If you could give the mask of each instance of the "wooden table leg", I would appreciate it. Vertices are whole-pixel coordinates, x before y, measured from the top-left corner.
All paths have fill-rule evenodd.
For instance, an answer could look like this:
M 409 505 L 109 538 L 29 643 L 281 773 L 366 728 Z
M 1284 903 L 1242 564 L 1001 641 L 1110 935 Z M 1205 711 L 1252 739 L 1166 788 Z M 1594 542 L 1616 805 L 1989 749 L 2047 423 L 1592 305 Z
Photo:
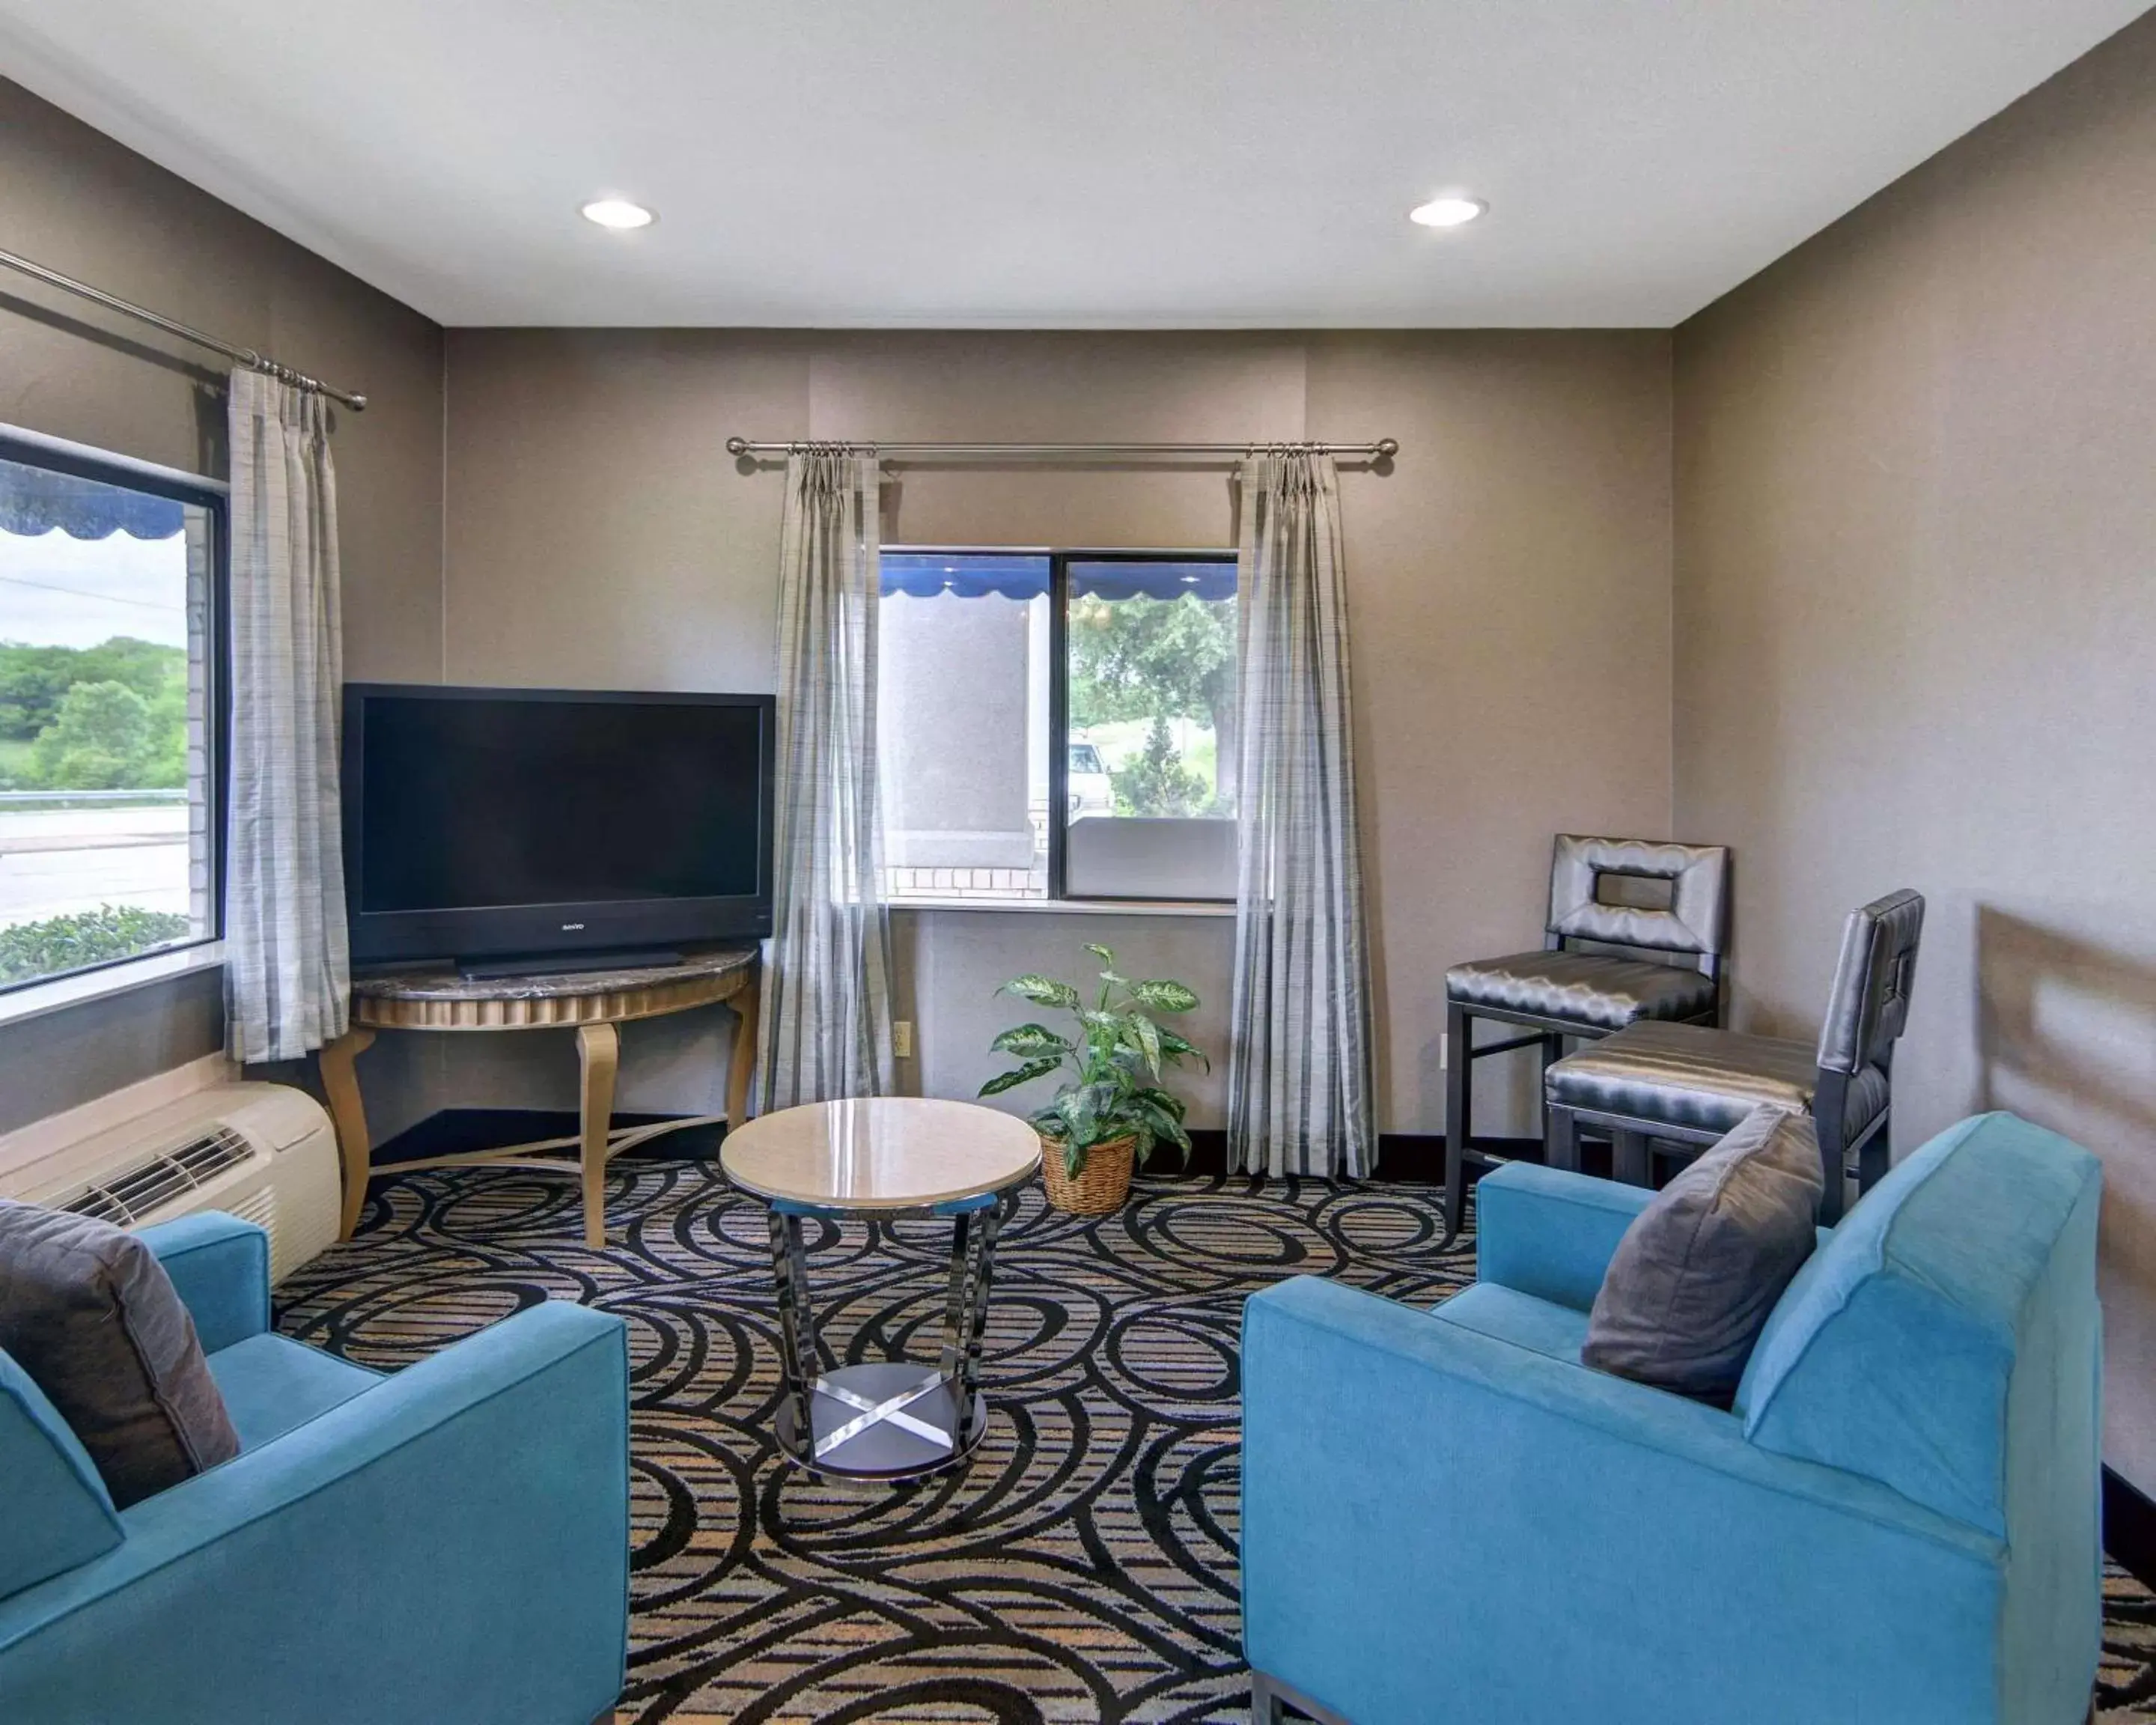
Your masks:
M 373 1044 L 377 1032 L 368 1028 L 353 1027 L 321 1050 L 319 1064 L 339 1147 L 343 1182 L 339 1238 L 351 1240 L 357 1226 L 370 1175 L 371 1142 L 355 1065 L 357 1056 Z
M 580 1147 L 585 1245 L 593 1250 L 603 1248 L 606 1243 L 604 1206 L 610 1124 L 619 1060 L 619 1035 L 614 1025 L 607 1022 L 580 1025 L 578 1034 L 582 1076 L 580 1106 Z
M 757 1059 L 760 1004 L 760 977 L 752 971 L 744 988 L 728 1003 L 736 1012 L 737 1022 L 730 1051 L 726 1099 L 726 1120 L 729 1129 L 737 1128 L 747 1121 L 750 1085 Z

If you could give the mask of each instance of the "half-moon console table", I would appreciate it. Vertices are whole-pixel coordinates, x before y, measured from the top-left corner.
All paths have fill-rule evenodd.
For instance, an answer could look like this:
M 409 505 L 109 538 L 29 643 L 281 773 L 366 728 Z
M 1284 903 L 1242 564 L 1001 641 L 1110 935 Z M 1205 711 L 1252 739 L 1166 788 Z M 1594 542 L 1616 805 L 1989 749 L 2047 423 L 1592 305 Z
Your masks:
M 757 1034 L 759 978 L 756 949 L 739 948 L 696 953 L 672 966 L 470 980 L 442 966 L 379 973 L 353 979 L 349 1030 L 321 1050 L 321 1070 L 338 1138 L 344 1173 L 341 1237 L 349 1239 L 357 1225 L 371 1172 L 371 1143 L 355 1063 L 382 1029 L 467 1033 L 575 1029 L 582 1070 L 578 1136 L 399 1162 L 398 1171 L 481 1164 L 581 1173 L 586 1245 L 604 1245 L 604 1183 L 608 1162 L 629 1147 L 684 1127 L 744 1121 Z M 726 1114 L 667 1121 L 616 1130 L 610 1126 L 619 1050 L 617 1024 L 722 1003 L 732 1005 L 737 1016 L 729 1060 Z M 574 1148 L 578 1159 L 540 1153 Z

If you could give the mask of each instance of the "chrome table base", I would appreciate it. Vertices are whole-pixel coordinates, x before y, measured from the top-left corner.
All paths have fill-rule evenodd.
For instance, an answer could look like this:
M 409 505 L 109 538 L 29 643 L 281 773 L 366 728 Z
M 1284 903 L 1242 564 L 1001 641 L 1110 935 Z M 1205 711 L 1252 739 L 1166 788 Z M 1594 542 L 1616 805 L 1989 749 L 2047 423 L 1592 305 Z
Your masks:
M 977 1383 L 996 1242 L 1004 1216 L 1004 1194 L 989 1194 L 928 1209 L 878 1213 L 877 1220 L 896 1214 L 948 1218 L 953 1224 L 944 1341 L 935 1368 L 901 1361 L 824 1368 L 811 1308 L 803 1238 L 804 1219 L 841 1219 L 847 1213 L 778 1201 L 772 1204 L 768 1222 L 777 1281 L 784 1385 L 776 1428 L 779 1447 L 789 1460 L 814 1473 L 832 1477 L 898 1481 L 928 1476 L 963 1465 L 979 1445 L 987 1428 L 987 1407 Z

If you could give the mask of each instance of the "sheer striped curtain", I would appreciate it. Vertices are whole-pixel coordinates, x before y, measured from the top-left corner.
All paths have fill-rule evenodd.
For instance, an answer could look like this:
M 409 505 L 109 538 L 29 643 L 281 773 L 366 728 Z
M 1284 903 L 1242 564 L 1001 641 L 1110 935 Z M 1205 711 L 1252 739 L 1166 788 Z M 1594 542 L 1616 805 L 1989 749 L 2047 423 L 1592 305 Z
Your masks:
M 1348 638 L 1336 469 L 1331 456 L 1291 449 L 1253 456 L 1241 465 L 1239 487 L 1240 685 L 1239 889 L 1229 1085 L 1230 1162 L 1254 1173 L 1363 1177 L 1375 1168 L 1371 1012 L 1352 749 Z
M 891 1089 L 890 959 L 876 775 L 875 701 L 880 557 L 878 465 L 875 458 L 833 448 L 790 457 L 782 531 L 773 933 L 764 977 L 760 1031 L 761 1106 L 767 1111 L 810 1101 L 887 1094 Z
M 339 749 L 341 650 L 336 482 L 326 399 L 254 370 L 239 369 L 229 382 L 231 722 L 225 863 L 225 935 L 228 1051 L 247 1062 L 297 1058 L 346 1030 L 349 972 L 341 833 Z

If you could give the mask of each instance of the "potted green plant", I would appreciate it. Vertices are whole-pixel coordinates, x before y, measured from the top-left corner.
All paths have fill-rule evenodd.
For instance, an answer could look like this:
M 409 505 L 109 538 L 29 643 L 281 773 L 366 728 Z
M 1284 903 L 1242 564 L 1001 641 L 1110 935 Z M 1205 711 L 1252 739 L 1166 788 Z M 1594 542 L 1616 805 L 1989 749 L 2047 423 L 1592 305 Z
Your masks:
M 1014 978 L 998 990 L 1036 1005 L 1067 1010 L 1078 1020 L 1075 1035 L 1064 1035 L 1034 1022 L 1004 1030 L 990 1046 L 1021 1063 L 985 1082 L 978 1094 L 990 1096 L 1062 1070 L 1070 1073 L 1050 1102 L 1027 1117 L 1044 1139 L 1044 1178 L 1050 1204 L 1067 1212 L 1095 1215 L 1118 1209 L 1127 1194 L 1134 1164 L 1142 1165 L 1158 1142 L 1174 1143 L 1187 1159 L 1191 1142 L 1184 1127 L 1185 1104 L 1160 1083 L 1165 1069 L 1193 1060 L 1210 1065 L 1194 1045 L 1156 1022 L 1152 1014 L 1184 1014 L 1199 1004 L 1198 995 L 1183 982 L 1129 979 L 1117 973 L 1112 950 L 1089 943 L 1086 948 L 1104 963 L 1097 1002 L 1088 1009 L 1077 988 L 1035 973 Z

